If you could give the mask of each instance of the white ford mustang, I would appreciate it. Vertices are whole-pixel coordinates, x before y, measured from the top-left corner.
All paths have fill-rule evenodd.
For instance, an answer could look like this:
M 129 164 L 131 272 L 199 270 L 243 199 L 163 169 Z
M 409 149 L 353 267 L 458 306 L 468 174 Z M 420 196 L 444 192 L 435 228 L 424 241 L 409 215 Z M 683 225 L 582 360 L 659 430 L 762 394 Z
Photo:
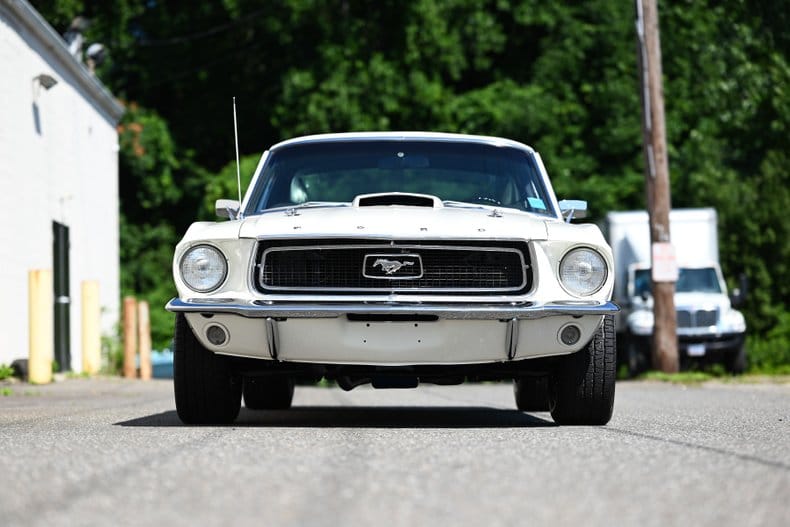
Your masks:
M 517 408 L 532 411 L 549 410 L 558 424 L 606 424 L 612 415 L 615 377 L 615 339 L 612 315 L 619 308 L 610 301 L 614 281 L 611 251 L 595 224 L 570 224 L 571 216 L 582 216 L 587 205 L 581 201 L 557 201 L 539 154 L 526 145 L 501 138 L 433 133 L 353 133 L 304 137 L 282 142 L 264 153 L 242 202 L 218 200 L 217 213 L 231 221 L 193 223 L 176 249 L 172 270 L 179 295 L 166 308 L 176 313 L 174 380 L 177 413 L 184 423 L 231 423 L 238 415 L 242 396 L 250 409 L 282 409 L 290 407 L 295 383 L 330 379 L 346 390 L 368 382 L 377 388 L 414 388 L 420 383 L 451 384 L 482 380 L 514 380 Z

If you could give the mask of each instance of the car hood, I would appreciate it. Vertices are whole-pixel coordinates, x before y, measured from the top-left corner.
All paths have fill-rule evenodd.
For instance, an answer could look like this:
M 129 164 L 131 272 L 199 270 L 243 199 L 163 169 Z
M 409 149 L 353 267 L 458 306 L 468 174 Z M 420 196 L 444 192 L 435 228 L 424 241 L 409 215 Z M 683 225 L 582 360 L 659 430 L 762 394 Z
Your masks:
M 674 296 L 675 309 L 692 311 L 701 310 L 716 310 L 714 309 L 727 310 L 730 306 L 730 301 L 726 294 L 718 293 L 687 292 L 676 292 Z M 639 297 L 634 298 L 634 309 L 639 310 L 652 310 L 655 302 L 651 296 L 646 303 Z
M 471 207 L 438 207 L 434 208 L 392 205 L 386 206 L 355 207 L 348 205 L 275 210 L 243 219 L 239 233 L 240 238 L 295 237 L 365 237 L 407 239 L 518 239 L 545 240 L 547 236 L 546 220 L 553 221 L 548 218 L 512 209 L 500 209 Z
M 725 294 L 719 293 L 687 292 L 675 293 L 675 303 L 676 309 L 692 310 L 703 309 L 713 310 L 714 309 L 724 309 L 728 308 L 730 303 L 729 299 Z

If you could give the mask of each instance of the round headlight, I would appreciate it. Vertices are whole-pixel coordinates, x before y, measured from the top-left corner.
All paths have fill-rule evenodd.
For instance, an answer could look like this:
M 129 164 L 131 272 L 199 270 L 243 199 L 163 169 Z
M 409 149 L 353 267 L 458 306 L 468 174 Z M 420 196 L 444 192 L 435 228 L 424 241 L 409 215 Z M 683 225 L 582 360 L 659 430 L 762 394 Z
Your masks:
M 603 285 L 607 277 L 607 267 L 604 259 L 598 252 L 587 248 L 578 248 L 570 251 L 563 257 L 559 269 L 559 275 L 562 285 L 572 294 L 579 296 L 586 296 L 597 292 Z
M 227 264 L 224 256 L 218 249 L 207 245 L 199 245 L 188 250 L 181 259 L 180 266 L 181 277 L 187 286 L 197 292 L 209 292 L 219 287 L 225 279 L 227 272 Z

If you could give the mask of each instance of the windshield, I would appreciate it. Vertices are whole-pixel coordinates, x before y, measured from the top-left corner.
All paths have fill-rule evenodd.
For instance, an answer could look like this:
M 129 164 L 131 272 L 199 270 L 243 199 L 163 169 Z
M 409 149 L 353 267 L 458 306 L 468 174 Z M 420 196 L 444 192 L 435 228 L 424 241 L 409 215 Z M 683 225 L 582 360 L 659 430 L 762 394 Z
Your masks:
M 350 203 L 357 195 L 387 192 L 402 192 L 434 195 L 443 200 L 513 208 L 555 217 L 551 198 L 543 184 L 533 154 L 516 148 L 470 143 L 427 141 L 360 141 L 297 144 L 275 150 L 266 162 L 259 187 L 252 196 L 249 214 L 259 213 L 267 209 L 313 202 L 329 202 Z
M 679 293 L 689 292 L 710 293 L 722 293 L 717 273 L 713 267 L 708 268 L 679 268 L 679 275 L 675 290 Z M 635 270 L 634 286 L 635 296 L 642 296 L 644 292 L 651 293 L 651 269 Z

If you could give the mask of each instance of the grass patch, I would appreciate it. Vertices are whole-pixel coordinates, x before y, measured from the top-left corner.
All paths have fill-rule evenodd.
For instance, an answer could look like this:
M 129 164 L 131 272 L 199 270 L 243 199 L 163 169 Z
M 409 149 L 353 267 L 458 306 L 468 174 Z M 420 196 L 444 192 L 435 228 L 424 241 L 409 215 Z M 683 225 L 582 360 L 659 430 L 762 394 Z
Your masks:
M 5 364 L 0 364 L 0 380 L 4 380 L 12 377 L 14 373 L 14 372 L 13 368 Z
M 684 371 L 676 373 L 666 373 L 658 371 L 649 371 L 637 377 L 636 380 L 645 380 L 662 382 L 692 386 L 696 386 L 711 381 L 721 382 L 731 384 L 770 384 L 785 385 L 790 384 L 790 375 L 773 373 L 768 374 L 760 373 L 749 373 L 737 375 L 733 375 L 726 372 L 722 369 L 713 367 L 704 370 Z
M 790 374 L 782 374 L 772 373 L 768 374 L 758 373 L 752 373 L 750 372 L 745 374 L 736 376 L 728 377 L 721 379 L 716 379 L 724 382 L 738 384 L 768 384 L 785 385 L 790 384 Z
M 675 373 L 666 373 L 658 371 L 649 371 L 636 378 L 642 380 L 649 380 L 672 383 L 673 384 L 698 385 L 711 380 L 719 378 L 719 376 L 713 373 L 705 371 L 687 371 Z
M 9 396 L 13 394 L 13 391 L 8 387 L 2 387 L 4 388 L 0 389 L 0 395 L 5 396 Z
M 747 374 L 767 376 L 786 376 L 790 375 L 790 364 L 769 365 L 771 366 L 758 365 L 750 366 Z
M 102 359 L 102 364 L 101 373 L 112 376 L 121 376 L 123 369 L 124 353 L 120 337 L 115 335 L 109 336 L 106 335 L 101 337 Z

